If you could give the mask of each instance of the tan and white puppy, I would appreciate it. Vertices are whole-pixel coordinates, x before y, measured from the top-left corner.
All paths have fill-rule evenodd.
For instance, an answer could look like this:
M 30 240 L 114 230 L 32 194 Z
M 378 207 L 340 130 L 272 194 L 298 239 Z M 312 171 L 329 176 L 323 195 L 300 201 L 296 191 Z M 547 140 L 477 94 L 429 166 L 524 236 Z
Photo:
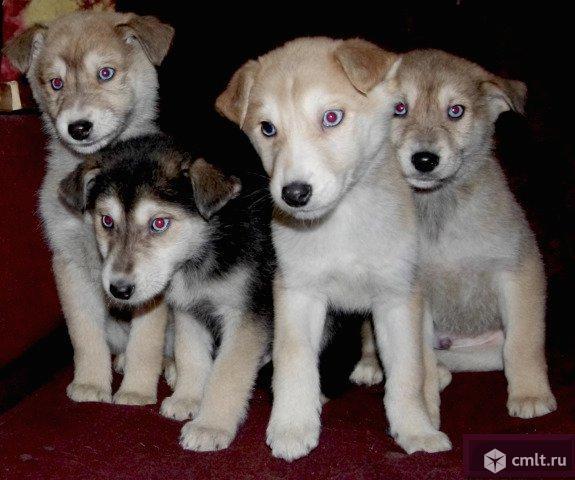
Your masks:
M 274 372 L 273 385 L 274 403 L 266 438 L 274 455 L 289 460 L 302 457 L 318 445 L 321 407 L 318 356 L 328 308 L 346 311 L 373 311 L 378 341 L 387 373 L 385 404 L 392 434 L 407 452 L 448 450 L 451 446 L 447 437 L 437 430 L 439 415 L 437 378 L 431 349 L 425 357 L 430 373 L 423 397 L 424 363 L 419 287 L 415 278 L 417 259 L 416 221 L 409 187 L 402 180 L 399 164 L 388 152 L 388 133 L 393 105 L 384 93 L 386 88 L 384 80 L 396 67 L 397 56 L 362 40 L 341 41 L 324 38 L 306 38 L 293 41 L 239 68 L 215 104 L 219 111 L 242 128 L 254 145 L 270 178 L 270 191 L 277 207 L 271 229 L 279 263 L 274 286 L 275 333 L 273 350 Z
M 397 99 L 391 137 L 401 163 L 404 176 L 413 189 L 418 214 L 421 251 L 421 275 L 428 320 L 434 327 L 434 343 L 439 360 L 452 371 L 504 370 L 508 381 L 508 410 L 510 415 L 525 418 L 543 415 L 556 409 L 556 402 L 549 386 L 544 348 L 546 285 L 543 265 L 536 241 L 523 212 L 508 187 L 503 173 L 492 152 L 495 123 L 500 113 L 508 110 L 523 111 L 527 88 L 522 82 L 506 80 L 489 73 L 477 65 L 441 51 L 424 50 L 407 53 L 390 84 Z M 368 338 L 364 363 L 365 371 L 370 360 Z
M 59 198 L 59 184 L 83 159 L 83 155 L 94 152 L 116 141 L 150 133 L 158 130 L 155 124 L 158 82 L 155 66 L 159 65 L 169 49 L 173 35 L 173 29 L 154 18 L 109 12 L 80 12 L 64 16 L 44 25 L 35 25 L 10 41 L 3 50 L 14 65 L 27 75 L 50 138 L 47 171 L 40 193 L 40 210 L 47 238 L 53 252 L 53 266 L 61 302 L 74 350 L 74 379 L 67 389 L 68 396 L 75 401 L 111 401 L 111 352 L 120 353 L 127 349 L 124 380 L 114 399 L 115 403 L 132 404 L 155 403 L 158 376 L 161 369 L 162 353 L 154 339 L 164 335 L 167 313 L 164 303 L 134 313 L 131 325 L 114 321 L 109 313 L 101 283 L 101 262 L 91 227 L 86 225 L 81 216 L 73 214 Z

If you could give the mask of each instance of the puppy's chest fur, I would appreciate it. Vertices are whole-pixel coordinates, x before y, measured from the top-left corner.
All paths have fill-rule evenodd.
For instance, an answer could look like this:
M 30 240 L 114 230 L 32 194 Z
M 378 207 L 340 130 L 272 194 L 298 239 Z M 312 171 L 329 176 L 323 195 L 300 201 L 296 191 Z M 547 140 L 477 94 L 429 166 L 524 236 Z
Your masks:
M 447 185 L 434 192 L 415 192 L 415 199 L 418 216 L 421 259 L 420 275 L 427 305 L 431 310 L 436 329 L 442 333 L 473 335 L 501 327 L 496 278 L 499 271 L 516 268 L 528 237 L 522 213 L 506 186 L 501 173 L 497 168 L 488 175 L 479 175 L 472 183 L 464 185 Z
M 212 332 L 215 338 L 219 338 L 223 326 L 222 322 L 227 310 L 242 311 L 250 310 L 253 306 L 251 302 L 251 283 L 250 279 L 252 272 L 248 266 L 239 265 L 223 275 L 214 275 L 199 270 L 193 265 L 185 265 L 175 273 L 167 293 L 167 302 L 175 308 L 192 313 L 194 317 L 203 322 Z
M 331 308 L 344 311 L 369 311 L 375 302 L 405 295 L 411 286 L 416 256 L 415 224 L 410 215 L 404 216 L 403 212 L 409 210 L 395 193 L 374 186 L 357 188 L 348 193 L 341 203 L 329 216 L 314 224 L 294 224 L 275 220 L 273 226 L 273 235 L 282 277 L 286 285 L 326 298 Z
M 241 203 L 226 211 L 212 226 L 211 237 L 198 257 L 186 260 L 173 276 L 166 293 L 167 302 L 176 310 L 189 312 L 209 329 L 217 342 L 226 329 L 233 326 L 228 324 L 227 319 L 234 318 L 239 314 L 262 323 L 264 327 L 271 330 L 272 308 L 271 279 L 274 267 L 274 257 L 271 246 L 269 227 L 269 217 L 259 211 L 250 211 Z
M 68 261 L 83 267 L 91 276 L 96 285 L 100 284 L 101 263 L 93 232 L 93 228 L 90 222 L 85 222 L 83 217 L 67 209 L 60 199 L 58 193 L 60 182 L 83 161 L 82 157 L 70 151 L 56 140 L 52 140 L 49 147 L 50 152 L 47 159 L 47 171 L 40 190 L 40 211 L 46 236 L 52 250 L 63 257 Z

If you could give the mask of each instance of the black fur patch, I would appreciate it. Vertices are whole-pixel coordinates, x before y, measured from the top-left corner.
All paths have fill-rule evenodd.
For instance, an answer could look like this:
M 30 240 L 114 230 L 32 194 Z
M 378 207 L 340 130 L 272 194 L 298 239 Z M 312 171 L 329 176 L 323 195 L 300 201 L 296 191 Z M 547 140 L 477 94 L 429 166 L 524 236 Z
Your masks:
M 252 272 L 248 292 L 251 302 L 251 312 L 269 320 L 271 329 L 272 307 L 272 278 L 275 266 L 270 227 L 272 208 L 267 196 L 254 204 L 253 192 L 242 191 L 238 197 L 232 199 L 206 221 L 209 226 L 210 234 L 201 256 L 189 259 L 180 267 L 197 273 L 206 280 L 216 279 L 226 274 L 236 265 L 250 265 Z M 129 140 L 104 149 L 98 154 L 101 170 L 91 183 L 91 188 L 87 193 L 86 210 L 93 210 L 100 195 L 114 194 L 122 203 L 126 210 L 132 209 L 143 196 L 150 197 L 175 204 L 202 219 L 195 202 L 193 187 L 189 177 L 181 167 L 190 160 L 188 154 L 181 149 L 168 136 L 155 135 Z M 206 302 L 199 302 L 194 308 L 214 335 L 215 340 L 219 340 L 221 332 L 219 319 L 213 314 L 213 307 Z

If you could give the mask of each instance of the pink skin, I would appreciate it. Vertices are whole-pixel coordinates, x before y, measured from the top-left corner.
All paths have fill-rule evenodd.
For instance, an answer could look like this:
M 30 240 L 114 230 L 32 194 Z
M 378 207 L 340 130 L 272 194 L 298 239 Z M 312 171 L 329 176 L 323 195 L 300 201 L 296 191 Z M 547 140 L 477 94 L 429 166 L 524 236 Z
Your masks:
M 486 345 L 502 344 L 504 339 L 504 335 L 502 330 L 497 330 L 493 331 L 489 331 L 475 337 L 469 337 L 460 335 L 446 334 L 439 332 L 434 332 L 434 349 L 443 350 L 459 348 L 467 348 L 481 345 L 488 346 Z

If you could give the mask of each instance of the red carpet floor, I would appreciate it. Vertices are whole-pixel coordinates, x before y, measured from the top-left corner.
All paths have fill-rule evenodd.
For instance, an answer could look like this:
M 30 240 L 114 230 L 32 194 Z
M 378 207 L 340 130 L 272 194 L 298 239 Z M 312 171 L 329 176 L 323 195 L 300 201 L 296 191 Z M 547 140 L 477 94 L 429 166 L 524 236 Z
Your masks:
M 464 478 L 462 471 L 462 433 L 575 433 L 575 387 L 569 383 L 553 387 L 559 402 L 559 411 L 541 418 L 527 421 L 508 417 L 505 408 L 505 381 L 502 373 L 458 374 L 443 395 L 442 417 L 445 429 L 455 446 L 451 453 L 405 455 L 386 434 L 386 423 L 381 402 L 382 386 L 369 389 L 354 388 L 325 406 L 322 417 L 323 428 L 319 447 L 307 457 L 291 464 L 272 458 L 264 441 L 265 429 L 270 411 L 270 394 L 261 388 L 256 391 L 248 418 L 229 450 L 215 453 L 194 453 L 181 450 L 177 441 L 181 424 L 160 417 L 157 406 L 128 407 L 100 404 L 76 404 L 67 399 L 64 389 L 71 377 L 70 370 L 61 373 L 51 382 L 0 417 L 0 478 L 5 479 L 212 479 L 372 479 L 434 479 L 447 480 Z M 166 394 L 167 388 L 163 385 L 161 393 Z

